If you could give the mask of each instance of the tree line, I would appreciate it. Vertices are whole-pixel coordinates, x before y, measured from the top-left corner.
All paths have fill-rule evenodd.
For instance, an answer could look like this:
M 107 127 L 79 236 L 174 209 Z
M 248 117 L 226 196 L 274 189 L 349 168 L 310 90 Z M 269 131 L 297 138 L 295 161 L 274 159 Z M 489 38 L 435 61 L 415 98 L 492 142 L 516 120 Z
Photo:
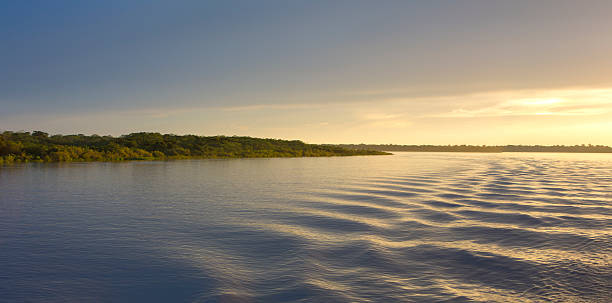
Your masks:
M 558 145 L 547 146 L 537 145 L 511 145 L 497 146 L 475 145 L 404 145 L 382 144 L 378 145 L 368 144 L 341 144 L 340 146 L 345 148 L 361 150 L 392 151 L 421 152 L 487 152 L 491 153 L 512 152 L 545 152 L 568 153 L 612 153 L 612 147 L 600 145 L 576 145 L 572 146 Z
M 51 162 L 96 161 L 151 160 L 200 158 L 248 158 L 271 157 L 311 157 L 334 156 L 375 155 L 389 154 L 384 152 L 361 149 L 357 150 L 338 146 L 309 144 L 296 140 L 263 139 L 259 138 L 231 136 L 205 136 L 164 134 L 148 132 L 134 133 L 117 137 L 93 135 L 50 135 L 42 131 L 22 132 L 5 131 L 0 134 L 0 164 L 16 162 Z

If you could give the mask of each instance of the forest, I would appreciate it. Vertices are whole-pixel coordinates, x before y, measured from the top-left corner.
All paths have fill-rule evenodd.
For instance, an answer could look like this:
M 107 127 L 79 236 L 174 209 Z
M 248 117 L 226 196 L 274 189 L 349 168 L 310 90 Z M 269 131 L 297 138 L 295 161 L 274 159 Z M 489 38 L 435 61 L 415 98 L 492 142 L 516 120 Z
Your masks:
M 57 162 L 90 161 L 157 160 L 201 158 L 251 158 L 274 157 L 314 157 L 337 156 L 374 155 L 384 155 L 389 153 L 378 151 L 373 151 L 362 149 L 357 150 L 338 146 L 309 144 L 296 140 L 263 139 L 259 138 L 231 136 L 205 136 L 164 134 L 148 132 L 134 133 L 117 137 L 93 135 L 50 135 L 42 131 L 22 132 L 5 131 L 0 134 L 0 164 L 19 162 Z
M 497 146 L 475 145 L 403 145 L 383 144 L 379 145 L 367 144 L 342 144 L 338 146 L 346 148 L 360 150 L 395 151 L 418 152 L 483 152 L 490 153 L 513 152 L 538 152 L 561 153 L 612 153 L 612 147 L 600 145 L 576 145 L 572 146 L 558 145 L 545 146 L 543 145 L 509 145 Z

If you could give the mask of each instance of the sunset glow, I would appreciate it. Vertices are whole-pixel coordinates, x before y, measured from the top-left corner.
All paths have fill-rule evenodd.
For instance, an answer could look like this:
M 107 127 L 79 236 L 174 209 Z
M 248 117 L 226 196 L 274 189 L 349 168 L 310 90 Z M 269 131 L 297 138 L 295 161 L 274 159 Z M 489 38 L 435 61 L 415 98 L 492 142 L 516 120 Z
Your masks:
M 464 302 L 477 303 L 610 302 L 612 291 L 612 0 L 316 0 L 298 1 L 276 0 L 20 0 L 0 2 L 0 302 L 254 302 L 277 303 L 314 302 Z
M 158 131 L 164 133 L 211 135 L 241 135 L 302 140 L 317 143 L 474 144 L 611 144 L 612 98 L 612 36 L 606 31 L 612 24 L 607 13 L 612 9 L 607 1 L 587 6 L 572 1 L 525 3 L 501 2 L 435 3 L 397 2 L 382 6 L 369 2 L 350 3 L 291 4 L 280 8 L 271 3 L 260 5 L 243 3 L 239 6 L 196 2 L 177 5 L 154 1 L 146 15 L 137 4 L 121 2 L 84 6 L 67 16 L 38 18 L 28 7 L 15 4 L 1 12 L 3 20 L 26 20 L 3 27 L 6 39 L 1 59 L 5 77 L 0 82 L 0 130 L 47 130 L 53 133 L 120 134 L 141 131 Z M 59 9 L 60 4 L 47 4 L 39 9 Z M 17 30 L 28 30 L 28 35 L 9 34 Z M 114 10 L 126 11 L 126 15 L 113 15 Z M 90 24 L 86 15 L 98 21 Z M 231 21 L 218 16 L 232 15 Z M 140 37 L 137 46 L 132 37 Z

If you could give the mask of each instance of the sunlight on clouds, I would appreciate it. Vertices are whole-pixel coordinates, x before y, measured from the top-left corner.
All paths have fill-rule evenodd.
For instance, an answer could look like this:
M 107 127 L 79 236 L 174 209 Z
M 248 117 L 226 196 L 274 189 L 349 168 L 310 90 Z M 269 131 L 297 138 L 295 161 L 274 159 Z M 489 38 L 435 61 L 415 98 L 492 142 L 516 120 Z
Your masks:
M 412 123 L 408 121 L 396 119 L 397 120 L 383 121 L 378 121 L 370 123 L 369 122 L 366 126 L 370 127 L 374 127 L 383 129 L 396 128 L 406 128 L 412 125 Z
M 401 117 L 401 115 L 395 114 L 374 113 L 373 113 L 368 113 L 362 116 L 363 121 L 364 120 L 384 120 L 395 119 Z
M 461 98 L 464 103 L 469 103 L 469 98 L 489 100 L 489 103 L 471 108 L 460 108 L 454 109 L 449 112 L 430 115 L 430 117 L 463 118 L 491 117 L 512 116 L 528 116 L 532 115 L 539 116 L 544 115 L 577 116 L 599 115 L 612 112 L 612 89 L 585 89 L 581 90 L 564 90 L 515 92 L 487 93 L 464 97 Z M 528 94 L 535 97 L 523 97 Z
M 530 106 L 538 106 L 556 104 L 564 101 L 566 100 L 556 99 L 558 98 L 555 98 L 551 99 L 530 99 L 522 100 L 521 104 L 525 105 Z
M 376 143 L 417 144 L 575 144 L 588 143 L 611 145 L 609 133 L 612 129 L 612 89 L 566 89 L 562 90 L 536 90 L 487 92 L 452 96 L 420 97 L 374 96 L 368 101 L 334 101 L 333 97 L 317 99 L 310 103 L 268 104 L 263 103 L 241 106 L 212 106 L 173 108 L 155 108 L 98 112 L 94 113 L 83 112 L 78 115 L 36 116 L 17 116 L 5 117 L 2 122 L 12 124 L 18 129 L 46 129 L 53 133 L 69 133 L 75 126 L 84 133 L 110 134 L 119 135 L 126 132 L 145 131 L 157 131 L 166 133 L 212 135 L 240 135 L 289 139 L 299 139 L 312 143 Z

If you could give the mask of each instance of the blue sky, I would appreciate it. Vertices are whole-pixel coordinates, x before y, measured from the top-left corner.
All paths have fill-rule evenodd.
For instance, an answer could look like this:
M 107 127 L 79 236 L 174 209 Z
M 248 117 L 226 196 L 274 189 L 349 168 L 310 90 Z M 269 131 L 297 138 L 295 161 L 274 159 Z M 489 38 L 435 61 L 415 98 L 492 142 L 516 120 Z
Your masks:
M 0 3 L 0 130 L 43 130 L 53 133 L 76 133 L 121 134 L 136 131 L 152 131 L 209 135 L 223 134 L 298 139 L 320 143 L 513 144 L 523 143 L 563 144 L 586 143 L 611 144 L 612 116 L 612 40 L 611 1 L 164 1 L 7 1 Z

